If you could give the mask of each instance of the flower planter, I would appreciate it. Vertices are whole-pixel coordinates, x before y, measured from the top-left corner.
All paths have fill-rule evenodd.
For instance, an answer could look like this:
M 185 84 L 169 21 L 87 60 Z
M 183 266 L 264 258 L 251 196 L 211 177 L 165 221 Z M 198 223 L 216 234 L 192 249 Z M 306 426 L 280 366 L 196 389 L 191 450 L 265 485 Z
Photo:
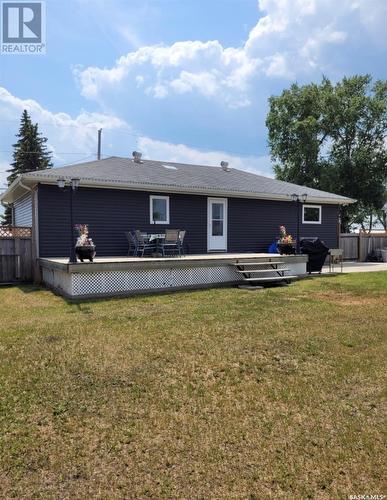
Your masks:
M 76 246 L 75 250 L 77 258 L 82 262 L 85 260 L 90 260 L 88 261 L 93 262 L 93 260 L 96 254 L 95 247 L 96 246 L 87 245 L 89 246 Z
M 295 249 L 293 245 L 288 243 L 284 244 L 285 243 L 278 243 L 278 250 L 281 255 L 291 255 L 296 253 Z

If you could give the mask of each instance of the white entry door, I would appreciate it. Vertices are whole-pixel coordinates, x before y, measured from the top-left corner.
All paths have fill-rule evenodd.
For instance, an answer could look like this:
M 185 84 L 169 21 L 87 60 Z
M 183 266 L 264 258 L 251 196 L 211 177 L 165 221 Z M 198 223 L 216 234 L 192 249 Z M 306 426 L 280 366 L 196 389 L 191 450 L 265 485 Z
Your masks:
M 221 198 L 208 198 L 208 251 L 227 251 L 227 199 Z

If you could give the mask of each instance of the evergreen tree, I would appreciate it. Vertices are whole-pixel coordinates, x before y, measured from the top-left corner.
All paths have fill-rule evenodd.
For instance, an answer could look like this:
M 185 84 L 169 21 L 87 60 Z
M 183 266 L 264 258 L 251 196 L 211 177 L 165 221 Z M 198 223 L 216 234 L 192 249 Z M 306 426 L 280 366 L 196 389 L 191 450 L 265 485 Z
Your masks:
M 47 138 L 42 137 L 38 129 L 38 124 L 33 124 L 27 110 L 24 110 L 21 118 L 21 122 L 19 132 L 16 136 L 18 140 L 13 146 L 13 160 L 11 163 L 11 169 L 8 170 L 9 175 L 7 178 L 8 186 L 20 175 L 27 172 L 47 169 L 52 167 L 51 153 L 48 151 L 46 146 Z M 3 224 L 12 224 L 12 212 L 10 207 L 6 206 L 3 218 Z

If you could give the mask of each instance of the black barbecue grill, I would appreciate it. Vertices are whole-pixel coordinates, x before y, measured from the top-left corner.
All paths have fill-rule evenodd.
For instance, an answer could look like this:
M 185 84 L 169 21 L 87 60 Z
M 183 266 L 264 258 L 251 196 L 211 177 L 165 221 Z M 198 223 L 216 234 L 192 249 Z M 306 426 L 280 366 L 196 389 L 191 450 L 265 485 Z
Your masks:
M 307 273 L 316 272 L 322 273 L 321 271 L 329 251 L 329 248 L 317 237 L 315 238 L 305 238 L 301 239 L 300 244 L 301 254 L 308 254 Z

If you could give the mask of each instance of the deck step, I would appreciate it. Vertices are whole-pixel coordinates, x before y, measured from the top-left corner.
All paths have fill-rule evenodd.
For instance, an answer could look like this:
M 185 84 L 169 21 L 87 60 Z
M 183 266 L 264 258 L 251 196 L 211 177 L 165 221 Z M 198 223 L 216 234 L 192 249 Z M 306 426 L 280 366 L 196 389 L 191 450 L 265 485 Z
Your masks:
M 251 266 L 270 265 L 274 265 L 283 264 L 286 262 L 282 261 L 265 261 L 261 262 L 237 262 L 233 264 L 236 266 Z
M 297 279 L 299 277 L 297 276 L 293 276 L 289 275 L 289 276 L 286 275 L 282 277 L 273 277 L 253 278 L 243 278 L 244 281 L 251 282 L 262 282 L 281 281 Z
M 257 270 L 249 269 L 241 270 L 237 270 L 237 272 L 242 273 L 250 273 L 248 274 L 257 273 L 278 272 L 286 271 L 290 271 L 290 269 L 288 268 L 279 268 L 275 269 L 271 268 L 272 269 L 265 269 Z

